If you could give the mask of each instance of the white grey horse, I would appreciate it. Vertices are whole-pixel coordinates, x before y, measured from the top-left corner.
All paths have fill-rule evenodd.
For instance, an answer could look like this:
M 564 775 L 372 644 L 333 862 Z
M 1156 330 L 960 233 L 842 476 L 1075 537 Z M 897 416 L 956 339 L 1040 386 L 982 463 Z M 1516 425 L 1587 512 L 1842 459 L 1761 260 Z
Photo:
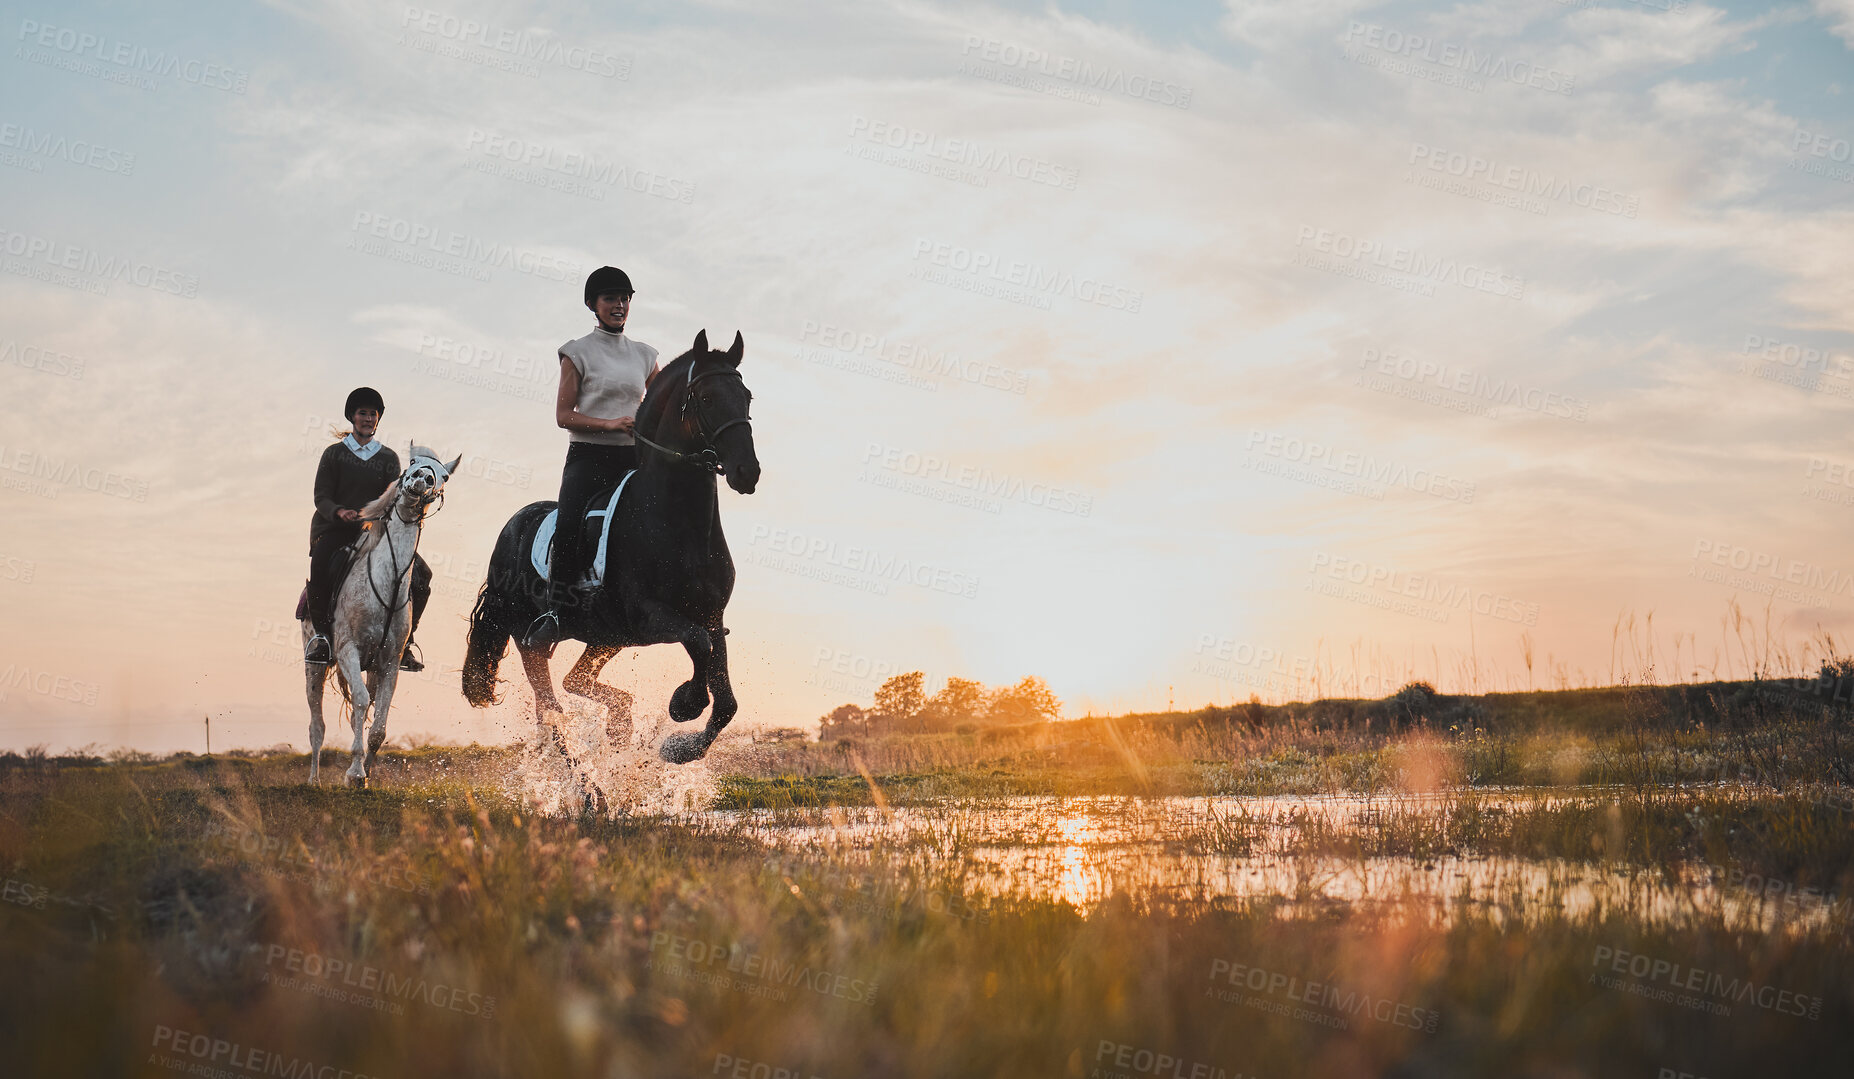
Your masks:
M 338 678 L 350 705 L 353 734 L 352 761 L 345 775 L 349 786 L 365 787 L 376 753 L 385 740 L 387 717 L 411 623 L 410 578 L 423 520 L 435 509 L 447 479 L 459 465 L 461 456 L 443 464 L 429 448 L 412 444 L 405 472 L 359 514 L 367 527 L 356 544 L 352 566 L 333 600 L 331 647 Z M 307 662 L 306 685 L 310 713 L 311 783 L 317 782 L 325 727 L 321 706 L 329 663 Z M 363 733 L 370 704 L 375 715 L 363 749 Z M 305 646 L 314 631 L 309 620 L 301 622 Z

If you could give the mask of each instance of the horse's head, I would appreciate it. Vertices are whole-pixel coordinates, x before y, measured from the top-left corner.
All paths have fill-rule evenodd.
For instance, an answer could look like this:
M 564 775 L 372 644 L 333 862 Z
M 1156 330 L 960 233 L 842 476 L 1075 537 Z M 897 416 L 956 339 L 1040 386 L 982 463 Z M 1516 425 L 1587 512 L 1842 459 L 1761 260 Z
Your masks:
M 678 424 L 683 435 L 696 442 L 700 449 L 712 452 L 730 487 L 741 494 L 752 494 L 761 475 L 748 415 L 752 396 L 738 370 L 744 354 L 744 340 L 738 331 L 730 348 L 724 352 L 710 349 L 704 329 L 696 336 L 689 358 L 680 404 L 669 415 L 669 420 Z
M 431 449 L 412 443 L 409 447 L 407 466 L 399 481 L 398 504 L 409 518 L 423 516 L 428 506 L 441 497 L 444 484 L 461 463 L 461 454 L 447 464 L 440 461 Z

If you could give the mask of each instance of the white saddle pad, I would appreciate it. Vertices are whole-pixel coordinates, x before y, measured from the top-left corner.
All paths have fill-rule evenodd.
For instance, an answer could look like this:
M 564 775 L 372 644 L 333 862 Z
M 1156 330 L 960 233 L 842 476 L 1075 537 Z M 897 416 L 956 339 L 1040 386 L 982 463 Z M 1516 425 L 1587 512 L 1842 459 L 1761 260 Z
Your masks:
M 583 579 L 596 586 L 602 584 L 611 525 L 616 505 L 634 471 L 625 473 L 605 506 L 588 509 L 587 519 L 598 517 L 603 519 L 597 548 L 589 575 Z M 531 547 L 531 562 L 537 573 L 544 578 L 548 576 L 551 559 L 551 542 L 556 528 L 559 514 L 557 509 L 549 512 L 540 524 Z

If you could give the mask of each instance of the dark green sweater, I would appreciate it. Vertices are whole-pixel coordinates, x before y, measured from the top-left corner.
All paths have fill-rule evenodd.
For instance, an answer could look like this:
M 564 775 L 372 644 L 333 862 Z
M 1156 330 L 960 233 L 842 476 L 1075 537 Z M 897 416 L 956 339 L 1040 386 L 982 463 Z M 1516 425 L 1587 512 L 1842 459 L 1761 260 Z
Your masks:
M 393 449 L 384 445 L 368 460 L 362 461 L 341 441 L 326 448 L 318 466 L 314 484 L 315 515 L 312 519 L 310 537 L 312 550 L 319 539 L 331 530 L 358 531 L 358 525 L 340 521 L 335 514 L 340 509 L 358 510 L 374 500 L 400 475 L 401 465 Z

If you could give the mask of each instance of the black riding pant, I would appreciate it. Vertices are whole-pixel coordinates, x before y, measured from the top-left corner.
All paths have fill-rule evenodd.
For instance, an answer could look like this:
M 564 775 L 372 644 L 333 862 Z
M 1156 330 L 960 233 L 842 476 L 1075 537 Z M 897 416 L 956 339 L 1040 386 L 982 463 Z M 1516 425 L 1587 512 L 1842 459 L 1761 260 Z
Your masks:
M 337 574 L 346 549 L 360 534 L 361 526 L 344 522 L 324 533 L 311 548 L 311 568 L 308 599 L 309 614 L 315 632 L 328 637 L 332 627 L 332 610 Z M 415 552 L 409 591 L 412 607 L 411 633 L 415 631 L 430 596 L 432 572 L 421 556 Z
M 572 606 L 571 586 L 583 575 L 596 553 L 583 540 L 583 521 L 592 499 L 600 492 L 616 485 L 624 474 L 637 467 L 637 453 L 634 445 L 607 445 L 575 441 L 569 443 L 559 497 L 559 514 L 554 532 L 548 603 L 557 610 Z

